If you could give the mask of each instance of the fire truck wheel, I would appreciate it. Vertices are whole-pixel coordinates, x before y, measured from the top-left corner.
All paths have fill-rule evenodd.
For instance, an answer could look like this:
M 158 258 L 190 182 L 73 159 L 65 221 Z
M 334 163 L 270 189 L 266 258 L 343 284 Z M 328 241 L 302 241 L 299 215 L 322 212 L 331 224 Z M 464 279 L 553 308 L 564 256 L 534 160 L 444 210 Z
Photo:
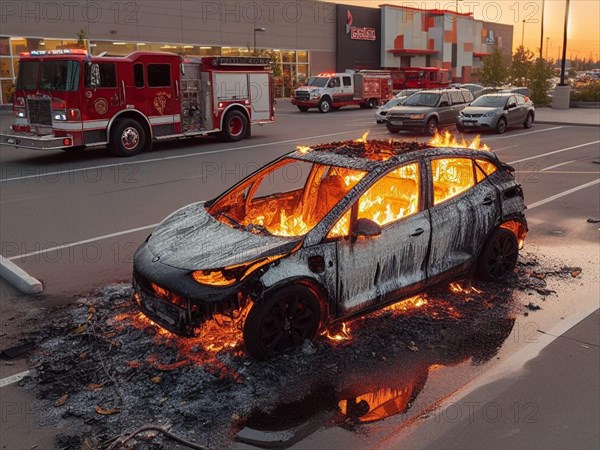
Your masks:
M 436 118 L 432 118 L 427 121 L 427 123 L 425 129 L 426 134 L 433 136 L 437 132 L 438 128 L 438 124 Z
M 234 142 L 242 140 L 248 134 L 248 122 L 244 114 L 236 110 L 234 110 L 227 113 L 223 122 L 222 136 L 225 141 Z
M 308 107 L 304 106 L 297 106 L 298 110 L 302 112 L 306 112 L 310 109 Z
M 302 346 L 305 339 L 314 340 L 319 327 L 321 310 L 318 299 L 313 291 L 308 287 L 296 284 L 281 288 L 253 305 L 244 324 L 243 336 L 247 352 L 253 357 L 260 360 L 265 360 L 283 353 L 291 348 Z
M 477 274 L 480 279 L 487 281 L 496 281 L 501 279 L 513 271 L 517 261 L 518 255 L 518 243 L 514 233 L 507 229 L 497 228 L 490 236 L 484 246 L 477 265 Z
M 368 105 L 371 109 L 376 108 L 378 106 L 378 102 L 377 99 L 373 98 L 369 100 Z
M 111 151 L 114 155 L 124 157 L 133 156 L 141 152 L 145 143 L 145 133 L 143 128 L 136 120 L 130 119 L 122 119 L 117 122 L 113 128 L 111 133 L 110 148 Z
M 319 104 L 319 111 L 322 113 L 326 113 L 330 112 L 332 108 L 332 104 L 330 100 L 326 98 L 324 99 L 322 99 Z

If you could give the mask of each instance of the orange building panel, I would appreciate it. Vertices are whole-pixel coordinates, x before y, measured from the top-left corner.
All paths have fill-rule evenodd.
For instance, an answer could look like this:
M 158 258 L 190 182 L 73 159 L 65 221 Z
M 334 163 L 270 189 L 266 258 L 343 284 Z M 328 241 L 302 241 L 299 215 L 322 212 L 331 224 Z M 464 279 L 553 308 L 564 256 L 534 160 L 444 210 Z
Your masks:
M 404 37 L 403 35 L 399 35 L 395 38 L 394 43 L 394 48 L 397 49 L 403 49 L 404 47 Z
M 432 28 L 435 27 L 435 17 L 433 16 L 429 16 L 428 19 L 428 28 Z
M 452 39 L 453 37 L 452 32 L 451 30 L 447 30 L 445 31 L 444 32 L 444 42 L 448 43 L 452 43 Z
M 430 50 L 434 50 L 435 46 L 435 40 L 431 38 L 428 41 L 428 49 Z
M 466 42 L 464 44 L 464 51 L 467 52 L 473 52 L 474 47 L 473 44 L 474 43 Z
M 466 83 L 470 82 L 472 79 L 471 75 L 472 73 L 472 67 L 470 66 L 463 66 L 462 69 L 462 81 Z

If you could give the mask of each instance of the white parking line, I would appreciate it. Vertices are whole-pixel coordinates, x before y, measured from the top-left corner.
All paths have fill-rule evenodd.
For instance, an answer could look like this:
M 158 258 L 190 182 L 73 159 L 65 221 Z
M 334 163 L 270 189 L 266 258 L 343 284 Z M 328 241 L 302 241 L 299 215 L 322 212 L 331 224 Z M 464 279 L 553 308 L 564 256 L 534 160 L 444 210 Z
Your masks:
M 158 224 L 153 224 L 104 235 L 84 240 L 33 252 L 28 253 L 7 258 L 9 260 L 15 260 L 47 253 L 54 251 L 73 247 L 101 240 L 108 239 L 155 228 Z M 599 183 L 600 179 L 579 186 L 555 195 L 534 203 L 528 206 L 528 210 L 530 210 L 557 199 Z
M 544 168 L 540 171 L 547 171 L 556 168 L 573 163 L 574 162 L 579 161 L 577 160 L 572 160 L 570 161 L 561 163 Z
M 557 127 L 545 128 L 540 130 L 536 130 L 527 132 L 513 134 L 507 135 L 488 138 L 483 137 L 481 141 L 490 141 L 511 138 L 518 137 L 544 132 L 560 129 L 565 128 L 565 126 L 555 126 Z
M 9 385 L 20 381 L 31 373 L 31 370 L 27 370 L 23 372 L 22 372 L 0 379 L 0 388 L 4 387 Z
M 355 133 L 358 139 L 362 131 L 345 131 L 341 132 L 321 135 L 311 136 L 281 141 L 264 143 L 262 144 L 249 145 L 233 148 L 221 149 L 189 154 L 168 156 L 120 163 L 105 164 L 96 166 L 82 167 L 59 171 L 44 173 L 43 177 L 52 177 L 57 175 L 75 173 L 90 170 L 136 165 L 161 161 L 180 159 L 214 154 L 231 152 L 240 150 L 284 144 L 323 138 Z M 0 179 L 0 182 L 20 181 L 35 178 L 40 178 L 39 174 L 29 175 L 4 179 Z
M 539 201 L 529 205 L 527 209 L 530 210 L 538 207 L 573 193 L 600 183 L 600 178 L 571 189 Z
M 508 164 L 515 164 L 551 155 L 555 154 L 588 146 L 600 143 L 600 140 L 594 141 L 578 145 L 549 152 L 538 155 L 533 156 L 510 162 Z

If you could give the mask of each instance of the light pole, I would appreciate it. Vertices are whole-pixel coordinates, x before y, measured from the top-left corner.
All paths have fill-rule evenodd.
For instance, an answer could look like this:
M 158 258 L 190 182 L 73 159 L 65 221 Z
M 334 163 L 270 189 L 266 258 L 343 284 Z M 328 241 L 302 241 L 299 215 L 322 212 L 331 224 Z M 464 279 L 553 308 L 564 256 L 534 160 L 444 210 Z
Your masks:
M 548 61 L 548 56 L 549 42 L 550 38 L 548 36 L 546 39 L 546 61 Z
M 541 24 L 541 28 L 540 49 L 540 54 L 539 58 L 542 59 L 543 57 L 543 53 L 544 33 L 544 18 L 545 4 L 545 0 L 542 0 Z
M 254 53 L 256 56 L 256 49 L 257 43 L 256 45 L 257 36 L 257 32 L 263 32 L 267 31 L 267 29 L 263 27 L 259 27 L 261 28 L 255 28 L 254 31 Z
M 560 85 L 565 87 L 565 79 L 566 61 L 567 45 L 568 23 L 570 3 L 570 0 L 566 0 L 565 19 L 564 23 L 563 46 L 562 52 L 561 71 L 561 78 Z
M 525 18 L 522 22 L 522 38 L 521 45 L 523 48 L 524 44 L 524 39 L 525 23 L 526 23 Z

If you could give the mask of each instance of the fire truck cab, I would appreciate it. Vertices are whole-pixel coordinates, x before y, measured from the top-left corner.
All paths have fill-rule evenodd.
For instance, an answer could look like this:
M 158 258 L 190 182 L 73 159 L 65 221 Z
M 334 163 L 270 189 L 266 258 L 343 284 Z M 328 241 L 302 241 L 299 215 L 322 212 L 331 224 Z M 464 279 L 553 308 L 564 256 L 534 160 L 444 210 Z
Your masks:
M 31 149 L 76 151 L 87 147 L 107 145 L 114 154 L 120 156 L 131 156 L 151 147 L 153 142 L 160 140 L 218 133 L 227 141 L 237 141 L 250 136 L 252 124 L 265 124 L 274 122 L 274 106 L 272 82 L 268 58 L 248 57 L 205 57 L 197 59 L 187 59 L 175 54 L 163 52 L 136 52 L 124 57 L 92 57 L 84 50 L 39 51 L 22 54 L 14 98 L 15 123 L 9 131 L 0 134 L 0 143 Z

